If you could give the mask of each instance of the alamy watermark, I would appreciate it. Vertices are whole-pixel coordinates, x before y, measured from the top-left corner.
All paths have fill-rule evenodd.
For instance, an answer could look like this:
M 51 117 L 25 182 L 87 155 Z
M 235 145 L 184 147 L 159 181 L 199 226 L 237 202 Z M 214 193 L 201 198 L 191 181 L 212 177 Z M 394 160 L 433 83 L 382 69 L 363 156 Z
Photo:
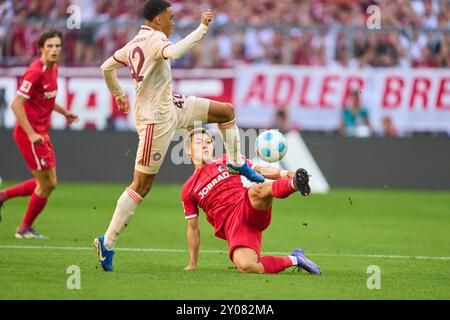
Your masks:
M 66 284 L 67 289 L 72 290 L 77 290 L 81 289 L 81 271 L 79 266 L 75 265 L 71 265 L 66 269 L 66 273 L 70 275 L 67 279 Z
M 366 22 L 366 26 L 369 30 L 373 30 L 377 29 L 377 30 L 381 29 L 381 10 L 379 6 L 377 5 L 371 5 L 367 7 L 366 13 L 371 15 L 367 18 Z
M 66 26 L 69 30 L 80 29 L 81 29 L 81 9 L 79 6 L 75 5 L 69 5 L 66 12 L 69 16 L 66 21 Z
M 381 270 L 379 266 L 375 265 L 371 265 L 367 267 L 367 269 L 366 273 L 371 275 L 367 278 L 367 282 L 366 284 L 368 289 L 370 290 L 377 289 L 381 289 Z

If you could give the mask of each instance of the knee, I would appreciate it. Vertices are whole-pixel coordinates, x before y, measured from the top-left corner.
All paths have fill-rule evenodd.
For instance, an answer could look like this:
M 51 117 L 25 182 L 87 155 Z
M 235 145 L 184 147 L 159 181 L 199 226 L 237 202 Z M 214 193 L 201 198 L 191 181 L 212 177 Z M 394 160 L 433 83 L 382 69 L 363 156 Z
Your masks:
M 48 197 L 55 189 L 57 185 L 57 180 L 55 179 L 51 179 L 53 180 L 46 181 L 43 183 L 38 183 L 36 190 L 36 192 L 39 196 L 44 197 Z
M 57 180 L 55 179 L 50 181 L 49 181 L 47 185 L 48 191 L 51 192 L 55 190 L 57 186 Z
M 238 271 L 242 273 L 249 273 L 254 272 L 254 263 L 253 263 L 249 261 L 236 261 L 235 263 L 235 267 L 236 265 Z
M 233 104 L 229 103 L 224 103 L 223 106 L 224 104 L 223 110 L 224 108 L 224 118 L 225 122 L 231 121 L 235 119 L 235 112 Z
M 270 185 L 262 184 L 254 184 L 250 189 L 250 196 L 256 200 L 265 200 L 269 198 L 270 198 Z
M 50 179 L 44 182 L 41 187 L 45 193 L 51 193 L 56 188 L 57 184 L 57 180 L 55 177 L 54 179 Z

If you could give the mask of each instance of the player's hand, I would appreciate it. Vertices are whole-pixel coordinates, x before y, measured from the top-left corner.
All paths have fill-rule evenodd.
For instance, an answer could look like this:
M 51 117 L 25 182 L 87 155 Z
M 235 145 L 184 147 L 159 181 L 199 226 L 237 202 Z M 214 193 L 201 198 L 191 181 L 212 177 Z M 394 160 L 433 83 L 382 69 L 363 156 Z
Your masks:
M 182 270 L 186 271 L 195 270 L 197 266 L 195 265 L 197 264 L 191 263 L 190 263 Z
M 68 123 L 71 124 L 77 122 L 78 122 L 79 119 L 78 116 L 70 112 L 67 112 L 67 114 L 65 116 Z
M 33 144 L 40 144 L 44 142 L 45 140 L 43 136 L 35 132 L 32 133 L 28 135 L 29 141 Z
M 202 13 L 201 16 L 201 23 L 207 26 L 209 26 L 210 22 L 213 20 L 214 16 L 214 15 L 211 9 L 208 9 L 208 11 Z
M 130 109 L 128 99 L 126 95 L 124 95 L 120 97 L 116 97 L 116 101 L 119 111 L 120 111 L 126 114 L 128 113 Z

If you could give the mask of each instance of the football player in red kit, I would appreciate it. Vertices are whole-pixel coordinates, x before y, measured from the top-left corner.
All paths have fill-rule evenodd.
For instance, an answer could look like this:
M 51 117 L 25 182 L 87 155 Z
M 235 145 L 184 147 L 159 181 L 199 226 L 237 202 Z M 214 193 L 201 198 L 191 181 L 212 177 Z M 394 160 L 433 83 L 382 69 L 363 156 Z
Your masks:
M 277 273 L 294 265 L 312 274 L 320 274 L 320 269 L 315 263 L 307 259 L 303 251 L 298 248 L 289 255 L 283 256 L 260 256 L 261 249 L 262 233 L 270 224 L 272 203 L 273 197 L 283 199 L 296 192 L 305 196 L 310 195 L 309 176 L 305 169 L 298 169 L 295 173 L 270 167 L 264 167 L 254 166 L 248 159 L 246 163 L 266 178 L 275 181 L 252 185 L 250 188 L 243 187 L 240 176 L 230 174 L 226 169 L 226 156 L 218 160 L 213 159 L 214 142 L 210 133 L 205 128 L 196 128 L 188 133 L 185 143 L 185 150 L 195 165 L 195 170 L 184 186 L 182 192 L 182 199 L 185 217 L 188 224 L 187 237 L 190 257 L 190 261 L 184 270 L 191 270 L 196 268 L 199 254 L 200 234 L 198 220 L 199 211 L 198 207 L 202 208 L 208 221 L 214 228 L 215 235 L 227 241 L 229 246 L 229 257 L 240 272 L 255 273 Z
M 61 56 L 62 44 L 63 40 L 61 30 L 51 29 L 42 34 L 39 39 L 38 44 L 41 51 L 41 57 L 33 62 L 26 70 L 12 104 L 12 109 L 16 117 L 16 125 L 14 131 L 14 139 L 26 163 L 34 178 L 4 190 L 0 191 L 0 209 L 5 201 L 18 196 L 31 196 L 27 210 L 22 222 L 15 234 L 16 238 L 23 239 L 30 238 L 47 239 L 31 228 L 39 214 L 44 208 L 51 193 L 57 185 L 56 162 L 54 151 L 49 135 L 51 113 L 55 111 L 64 115 L 69 124 L 77 121 L 78 117 L 59 105 L 55 101 L 57 93 L 57 77 L 58 69 L 57 62 Z

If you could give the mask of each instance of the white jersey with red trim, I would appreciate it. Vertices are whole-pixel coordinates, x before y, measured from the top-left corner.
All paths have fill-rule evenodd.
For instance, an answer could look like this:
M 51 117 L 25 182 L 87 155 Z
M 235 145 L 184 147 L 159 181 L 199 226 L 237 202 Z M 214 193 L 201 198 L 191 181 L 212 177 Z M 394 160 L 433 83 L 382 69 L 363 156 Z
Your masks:
M 170 120 L 173 106 L 171 68 L 169 60 L 164 57 L 164 49 L 172 44 L 168 39 L 164 33 L 143 25 L 136 36 L 122 48 L 116 51 L 113 56 L 116 61 L 126 66 L 130 67 L 131 75 L 135 85 L 136 93 L 135 103 L 136 123 L 139 124 L 160 123 Z

